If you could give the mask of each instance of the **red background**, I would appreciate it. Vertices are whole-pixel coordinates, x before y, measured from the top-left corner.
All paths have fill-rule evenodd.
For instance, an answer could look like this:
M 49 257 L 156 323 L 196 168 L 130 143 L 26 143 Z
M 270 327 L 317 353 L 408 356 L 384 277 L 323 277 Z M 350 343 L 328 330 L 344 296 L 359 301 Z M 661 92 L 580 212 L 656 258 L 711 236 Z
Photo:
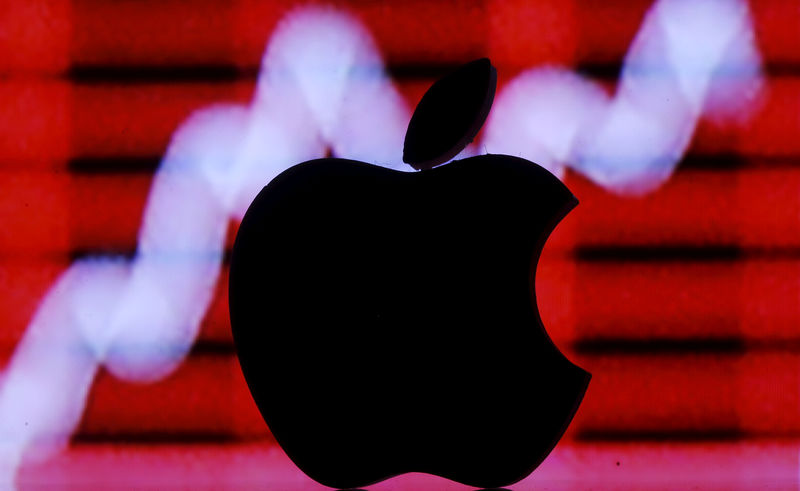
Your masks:
M 514 489 L 694 484 L 702 487 L 765 484 L 797 488 L 800 425 L 800 226 L 800 1 L 767 0 L 751 3 L 757 45 L 765 64 L 766 89 L 763 105 L 743 127 L 718 126 L 702 121 L 687 155 L 666 185 L 641 198 L 620 198 L 568 171 L 565 181 L 582 203 L 558 226 L 540 262 L 536 285 L 544 323 L 561 350 L 595 376 L 569 432 L 543 466 Z M 293 2 L 142 0 L 19 1 L 0 5 L 0 320 L 0 354 L 8 358 L 46 291 L 75 257 L 92 252 L 132 253 L 151 178 L 174 130 L 192 111 L 214 102 L 250 100 L 263 49 L 274 27 Z M 255 408 L 235 359 L 227 314 L 227 277 L 224 273 L 196 346 L 181 367 L 166 379 L 152 384 L 127 384 L 100 370 L 79 428 L 66 452 L 22 466 L 18 482 L 31 484 L 196 486 L 260 486 L 275 489 L 317 487 L 284 458 Z M 499 89 L 523 68 L 549 63 L 571 67 L 593 79 L 613 85 L 623 57 L 651 2 L 642 0 L 414 1 L 385 3 L 347 0 L 333 2 L 357 16 L 374 36 L 395 84 L 413 107 L 431 81 L 455 64 L 488 54 L 499 70 Z M 452 486 L 439 478 L 411 475 L 375 487 L 379 489 Z

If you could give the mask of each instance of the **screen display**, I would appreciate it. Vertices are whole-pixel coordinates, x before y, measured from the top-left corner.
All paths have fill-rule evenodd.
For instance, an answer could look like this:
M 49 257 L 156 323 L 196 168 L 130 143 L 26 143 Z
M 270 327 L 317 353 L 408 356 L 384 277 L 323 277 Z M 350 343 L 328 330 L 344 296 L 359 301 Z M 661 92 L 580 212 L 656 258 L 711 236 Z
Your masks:
M 489 57 L 498 72 L 497 90 L 491 112 L 477 137 L 456 159 L 492 153 L 523 157 L 546 168 L 565 183 L 580 202 L 548 239 L 535 275 L 536 301 L 548 334 L 565 356 L 594 375 L 582 404 L 563 438 L 540 467 L 513 489 L 797 488 L 800 469 L 800 7 L 798 0 L 580 0 L 380 1 L 137 0 L 9 0 L 0 7 L 0 349 L 0 481 L 6 486 L 325 489 L 294 466 L 272 436 L 253 401 L 236 358 L 228 312 L 228 264 L 238 225 L 255 195 L 281 171 L 307 160 L 333 155 L 415 173 L 402 159 L 404 135 L 414 108 L 431 83 L 472 59 Z M 373 489 L 465 489 L 441 478 L 415 472 L 376 484 Z M 502 404 L 538 404 L 521 390 Z

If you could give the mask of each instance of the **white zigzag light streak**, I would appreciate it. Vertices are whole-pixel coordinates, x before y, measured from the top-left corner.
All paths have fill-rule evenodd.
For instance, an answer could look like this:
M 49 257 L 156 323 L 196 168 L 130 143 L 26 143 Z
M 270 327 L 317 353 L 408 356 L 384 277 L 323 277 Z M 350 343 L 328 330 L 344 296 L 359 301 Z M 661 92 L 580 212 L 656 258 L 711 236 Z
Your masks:
M 619 84 L 612 98 L 599 85 L 560 68 L 535 68 L 522 73 L 499 94 L 490 117 L 483 146 L 490 152 L 521 155 L 545 167 L 562 177 L 567 166 L 581 173 L 597 184 L 618 194 L 637 195 L 654 190 L 669 178 L 687 150 L 701 114 L 719 121 L 727 118 L 744 119 L 757 105 L 762 83 L 751 18 L 745 2 L 718 0 L 699 2 L 688 0 L 658 1 L 649 11 L 625 58 Z
M 7 367 L 0 391 L 0 476 L 10 485 L 24 456 L 43 457 L 65 446 L 80 421 L 91 385 L 101 365 L 123 380 L 146 382 L 166 376 L 181 363 L 194 342 L 220 276 L 226 230 L 230 219 L 240 219 L 261 187 L 290 165 L 325 155 L 328 148 L 336 155 L 409 171 L 400 160 L 410 110 L 385 73 L 383 62 L 367 30 L 350 16 L 332 9 L 310 8 L 293 12 L 280 23 L 268 45 L 251 105 L 217 105 L 196 111 L 176 132 L 155 176 L 144 213 L 135 258 L 96 257 L 75 261 L 46 294 Z M 722 0 L 700 3 L 684 0 L 660 0 L 650 10 L 626 58 L 619 87 L 613 99 L 598 85 L 560 68 L 536 68 L 523 73 L 498 94 L 482 145 L 469 147 L 460 157 L 476 153 L 476 148 L 523 156 L 562 176 L 568 166 L 602 186 L 620 193 L 643 193 L 666 181 L 686 151 L 701 113 L 722 119 L 734 117 L 753 105 L 760 83 L 760 64 L 746 2 L 739 0 Z

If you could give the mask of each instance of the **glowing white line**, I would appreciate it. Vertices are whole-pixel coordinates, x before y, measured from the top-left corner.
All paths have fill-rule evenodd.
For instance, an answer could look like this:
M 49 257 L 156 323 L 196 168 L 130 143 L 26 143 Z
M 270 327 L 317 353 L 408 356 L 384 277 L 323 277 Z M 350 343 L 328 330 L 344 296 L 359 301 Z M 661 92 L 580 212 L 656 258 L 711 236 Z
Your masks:
M 667 0 L 656 2 L 647 15 L 625 58 L 616 93 L 611 97 L 598 85 L 563 69 L 553 68 L 535 68 L 521 74 L 499 95 L 489 121 L 483 146 L 490 152 L 520 155 L 544 166 L 560 177 L 569 166 L 599 185 L 619 194 L 640 194 L 654 190 L 666 181 L 685 154 L 702 112 L 718 120 L 732 117 L 742 120 L 754 106 L 761 86 L 760 61 L 754 42 L 754 31 L 746 2 L 739 0 Z

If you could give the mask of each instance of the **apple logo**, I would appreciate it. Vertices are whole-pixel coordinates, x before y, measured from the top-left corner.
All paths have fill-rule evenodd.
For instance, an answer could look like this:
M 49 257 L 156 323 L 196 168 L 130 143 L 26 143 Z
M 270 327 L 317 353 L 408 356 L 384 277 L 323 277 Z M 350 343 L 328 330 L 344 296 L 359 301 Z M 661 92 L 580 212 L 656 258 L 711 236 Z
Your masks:
M 590 374 L 568 361 L 547 336 L 535 304 L 534 277 L 539 255 L 550 232 L 578 201 L 554 175 L 530 161 L 506 155 L 482 155 L 435 167 L 456 155 L 476 135 L 492 106 L 497 74 L 487 58 L 469 63 L 434 84 L 424 96 L 411 119 L 405 141 L 404 160 L 422 171 L 406 173 L 349 160 L 328 157 L 299 164 L 277 176 L 258 194 L 243 219 L 233 247 L 230 271 L 230 317 L 237 354 L 252 396 L 278 443 L 297 466 L 317 482 L 336 488 L 362 487 L 406 472 L 426 472 L 475 487 L 505 487 L 529 475 L 553 449 L 572 419 L 588 386 Z

